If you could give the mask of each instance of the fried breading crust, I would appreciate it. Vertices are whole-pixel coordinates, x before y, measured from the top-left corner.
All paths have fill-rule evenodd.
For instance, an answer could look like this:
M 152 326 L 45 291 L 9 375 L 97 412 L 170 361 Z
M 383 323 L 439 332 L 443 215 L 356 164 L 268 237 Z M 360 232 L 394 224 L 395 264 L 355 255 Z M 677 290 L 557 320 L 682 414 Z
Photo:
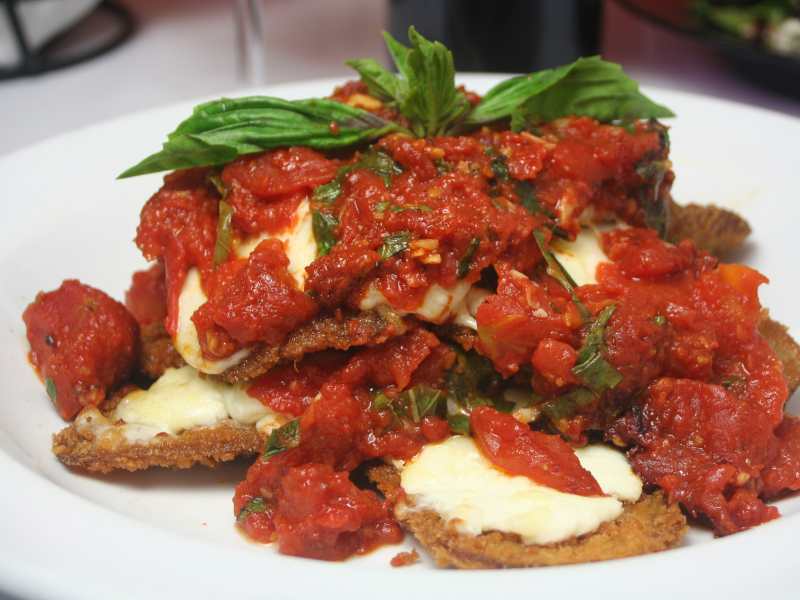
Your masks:
M 752 231 L 746 220 L 734 212 L 712 205 L 700 205 L 694 204 L 680 205 L 670 200 L 670 210 L 667 240 L 677 243 L 685 239 L 691 239 L 696 246 L 718 256 L 722 256 L 739 248 Z
M 790 395 L 800 386 L 800 345 L 789 335 L 787 327 L 769 317 L 768 311 L 764 310 L 759 325 L 759 331 L 765 339 L 783 365 L 783 369 Z
M 225 382 L 234 384 L 248 381 L 268 371 L 280 361 L 299 361 L 306 354 L 328 349 L 347 350 L 354 346 L 370 346 L 380 344 L 391 338 L 405 333 L 408 327 L 404 320 L 392 310 L 374 310 L 348 315 L 320 317 L 302 326 L 290 334 L 285 343 L 279 347 L 260 346 L 241 362 L 222 373 L 219 377 Z
M 157 322 L 146 325 L 140 326 L 140 346 L 139 367 L 141 372 L 148 377 L 155 380 L 163 374 L 167 368 L 179 368 L 186 364 L 175 348 L 171 338 L 161 322 Z
M 191 429 L 174 436 L 165 433 L 157 435 L 145 443 L 133 443 L 126 438 L 123 431 L 95 408 L 90 408 L 82 411 L 71 425 L 53 436 L 52 450 L 61 462 L 68 466 L 96 473 L 106 473 L 116 470 L 136 471 L 156 467 L 186 469 L 198 464 L 213 467 L 218 463 L 232 460 L 240 456 L 256 455 L 261 449 L 263 442 L 255 427 L 240 425 L 232 420 L 226 420 L 212 427 L 203 427 Z
M 555 544 L 541 545 L 525 545 L 517 535 L 494 531 L 475 536 L 461 534 L 448 527 L 441 517 L 433 511 L 403 508 L 409 501 L 403 500 L 399 474 L 393 466 L 383 465 L 370 470 L 369 477 L 389 500 L 397 503 L 395 512 L 400 522 L 423 546 L 431 555 L 439 566 L 467 569 L 546 566 L 599 561 L 651 553 L 678 546 L 687 529 L 686 520 L 677 505 L 667 503 L 662 493 L 645 494 L 638 502 L 626 506 L 623 513 L 616 520 L 603 524 L 596 532 Z

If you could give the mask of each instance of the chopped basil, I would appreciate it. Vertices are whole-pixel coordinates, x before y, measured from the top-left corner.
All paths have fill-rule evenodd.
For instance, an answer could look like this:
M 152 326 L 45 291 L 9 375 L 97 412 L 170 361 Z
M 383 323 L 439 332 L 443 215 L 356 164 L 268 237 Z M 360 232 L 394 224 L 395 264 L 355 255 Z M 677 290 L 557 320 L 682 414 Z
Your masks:
M 232 224 L 233 208 L 226 200 L 221 199 L 218 204 L 218 218 L 217 231 L 213 259 L 216 266 L 226 261 L 230 253 L 232 246 L 233 228 Z
M 460 279 L 465 277 L 469 272 L 474 256 L 480 245 L 480 238 L 474 236 L 470 241 L 464 254 L 459 261 L 457 267 L 457 277 Z
M 389 409 L 398 418 L 406 418 L 418 424 L 425 416 L 436 415 L 446 397 L 443 391 L 427 385 L 416 385 L 402 392 L 393 398 L 388 396 L 385 392 L 379 391 L 373 396 L 371 405 L 372 409 L 377 411 Z
M 45 385 L 46 391 L 52 402 L 55 403 L 57 400 L 57 391 L 55 383 L 53 379 L 49 377 L 45 379 Z
M 518 181 L 515 185 L 515 190 L 521 205 L 530 213 L 534 215 L 544 214 L 549 217 L 554 216 L 548 211 L 546 211 L 536 197 L 535 188 L 530 182 L 524 181 Z
M 572 370 L 573 374 L 594 392 L 598 394 L 608 389 L 612 389 L 622 381 L 622 375 L 603 357 L 605 327 L 616 309 L 616 305 L 609 305 L 600 312 L 590 327 L 583 345 L 578 354 L 577 361 Z
M 468 415 L 458 414 L 454 414 L 452 415 L 448 415 L 447 419 L 451 432 L 455 434 L 465 435 L 469 435 L 470 431 L 470 421 Z
M 672 166 L 668 160 L 655 160 L 638 165 L 636 171 L 646 184 L 641 187 L 639 194 L 639 202 L 644 212 L 646 226 L 656 230 L 661 238 L 666 237 L 669 217 L 669 203 L 662 198 L 661 186 L 666 175 Z
M 484 151 L 486 155 L 492 158 L 490 165 L 495 179 L 498 181 L 508 181 L 510 177 L 505 156 L 499 153 L 492 148 L 488 148 Z
M 597 397 L 592 391 L 586 388 L 579 387 L 542 404 L 541 409 L 544 414 L 553 421 L 556 421 L 572 417 L 578 409 L 589 405 L 595 401 Z
M 410 232 L 406 231 L 396 232 L 385 237 L 382 245 L 379 250 L 379 256 L 381 260 L 385 260 L 395 255 L 408 249 L 411 237 Z
M 276 455 L 288 449 L 293 448 L 298 446 L 300 442 L 300 425 L 298 419 L 295 419 L 272 431 L 268 439 L 263 458 L 266 459 Z
M 237 518 L 238 521 L 244 521 L 250 514 L 257 513 L 264 513 L 267 509 L 266 501 L 261 497 L 256 497 L 251 499 L 240 512 Z
M 371 404 L 373 410 L 378 411 L 387 409 L 392 407 L 392 399 L 388 396 L 382 391 L 379 391 L 373 396 Z
M 656 325 L 660 326 L 664 326 L 667 322 L 667 320 L 665 316 L 660 314 L 653 317 L 653 321 Z
M 380 176 L 387 188 L 391 185 L 391 177 L 402 172 L 400 166 L 385 152 L 371 148 L 361 154 L 358 160 L 351 164 L 341 167 L 332 181 L 318 186 L 313 193 L 313 202 L 329 205 L 335 202 L 342 192 L 344 179 L 347 174 L 360 169 L 370 170 Z
M 546 246 L 544 236 L 541 231 L 535 230 L 533 234 L 542 255 L 546 263 L 548 274 L 558 280 L 561 284 L 569 293 L 580 314 L 584 321 L 590 320 L 591 315 L 587 308 L 578 297 L 575 291 L 577 284 L 571 276 L 563 266 L 557 259 L 550 249 Z
M 313 201 L 317 203 L 326 204 L 332 204 L 338 197 L 341 193 L 342 189 L 342 185 L 341 181 L 338 177 L 333 180 L 325 184 L 320 185 L 316 187 L 313 193 Z
M 317 247 L 317 252 L 318 256 L 324 256 L 329 253 L 337 241 L 334 235 L 334 230 L 339 224 L 337 217 L 332 214 L 320 211 L 314 211 L 312 215 L 312 227 Z

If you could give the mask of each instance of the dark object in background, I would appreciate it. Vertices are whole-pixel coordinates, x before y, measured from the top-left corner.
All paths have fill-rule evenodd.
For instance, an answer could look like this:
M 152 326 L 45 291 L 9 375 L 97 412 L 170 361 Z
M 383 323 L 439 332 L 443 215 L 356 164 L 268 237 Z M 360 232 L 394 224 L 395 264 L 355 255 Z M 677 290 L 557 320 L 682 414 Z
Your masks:
M 406 43 L 408 26 L 414 25 L 423 36 L 443 42 L 454 54 L 456 70 L 472 71 L 528 72 L 571 62 L 581 56 L 598 54 L 601 36 L 602 0 L 391 0 L 390 31 L 401 42 Z
M 692 37 L 696 41 L 714 48 L 726 57 L 737 71 L 753 82 L 789 96 L 800 98 L 800 59 L 791 56 L 777 54 L 749 41 L 740 39 L 702 23 L 694 11 L 695 0 L 616 0 L 617 4 L 639 17 L 668 30 Z
M 104 0 L 88 15 L 63 31 L 59 31 L 43 44 L 36 48 L 31 47 L 26 31 L 26 24 L 18 7 L 22 4 L 39 0 L 0 0 L 0 19 L 6 19 L 13 36 L 17 52 L 17 62 L 10 66 L 0 66 L 0 80 L 39 74 L 67 67 L 94 58 L 112 50 L 127 40 L 135 29 L 135 21 L 130 12 L 114 0 Z

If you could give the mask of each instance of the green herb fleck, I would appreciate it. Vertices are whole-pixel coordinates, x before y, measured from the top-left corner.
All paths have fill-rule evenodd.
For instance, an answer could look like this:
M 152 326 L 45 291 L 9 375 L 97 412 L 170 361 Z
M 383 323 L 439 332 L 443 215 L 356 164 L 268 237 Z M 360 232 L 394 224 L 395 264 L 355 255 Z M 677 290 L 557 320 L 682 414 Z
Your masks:
M 572 417 L 581 408 L 590 405 L 595 401 L 597 397 L 591 390 L 581 387 L 579 387 L 542 404 L 541 409 L 544 414 L 553 421 L 557 421 Z
M 266 512 L 267 508 L 266 501 L 261 497 L 256 497 L 251 499 L 240 512 L 237 519 L 240 522 L 244 521 L 250 514 Z
M 263 458 L 267 459 L 280 453 L 288 449 L 297 447 L 300 442 L 300 424 L 297 418 L 272 431 L 268 439 Z
M 326 256 L 337 242 L 334 233 L 335 228 L 339 225 L 339 221 L 335 215 L 320 211 L 314 211 L 312 215 L 312 226 L 313 232 L 317 246 L 317 252 L 318 256 Z
M 220 199 L 218 206 L 218 217 L 217 232 L 213 257 L 215 266 L 226 261 L 230 253 L 232 246 L 233 228 L 232 224 L 233 208 L 225 199 Z
M 342 185 L 341 181 L 338 177 L 333 180 L 325 184 L 320 185 L 316 187 L 313 193 L 313 201 L 322 204 L 332 204 L 338 198 L 342 191 Z
M 379 250 L 379 256 L 381 260 L 385 260 L 395 255 L 408 249 L 411 237 L 410 232 L 406 231 L 396 232 L 385 237 L 382 245 Z
M 457 267 L 457 277 L 460 279 L 465 277 L 469 272 L 474 256 L 478 249 L 480 244 L 480 238 L 474 236 L 470 241 L 464 254 L 459 261 Z
M 653 322 L 660 327 L 665 325 L 667 322 L 666 316 L 658 314 L 660 315 L 655 315 L 653 318 Z
M 46 391 L 52 402 L 56 404 L 57 398 L 57 391 L 55 383 L 53 379 L 49 377 L 45 379 L 45 385 Z
M 448 415 L 447 419 L 451 432 L 455 434 L 465 435 L 469 435 L 470 431 L 470 420 L 467 415 L 459 414 Z
M 622 381 L 622 375 L 603 357 L 603 351 L 605 347 L 604 337 L 606 325 L 616 309 L 616 305 L 609 305 L 600 312 L 590 327 L 583 345 L 578 354 L 577 361 L 572 370 L 573 374 L 577 377 L 594 392 L 598 394 L 608 389 L 612 389 Z

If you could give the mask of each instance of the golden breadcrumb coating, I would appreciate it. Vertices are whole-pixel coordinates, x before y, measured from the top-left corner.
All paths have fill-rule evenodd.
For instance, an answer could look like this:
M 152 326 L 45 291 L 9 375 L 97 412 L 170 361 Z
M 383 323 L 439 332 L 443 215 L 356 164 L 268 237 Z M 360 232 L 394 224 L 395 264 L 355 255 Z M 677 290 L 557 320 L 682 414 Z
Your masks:
M 396 510 L 396 516 L 405 529 L 411 533 L 440 566 L 468 569 L 546 566 L 599 561 L 651 553 L 675 547 L 680 543 L 687 529 L 686 520 L 677 505 L 667 503 L 662 493 L 644 494 L 638 502 L 626 505 L 622 514 L 615 520 L 601 525 L 595 532 L 554 544 L 540 545 L 525 545 L 517 535 L 494 531 L 475 536 L 458 533 L 448 526 L 437 512 L 429 510 Z M 369 470 L 369 477 L 389 500 L 400 506 L 409 505 L 409 499 L 403 499 L 399 473 L 393 466 L 382 465 Z
M 123 426 L 114 423 L 95 408 L 87 408 L 81 412 L 72 424 L 53 436 L 52 450 L 61 462 L 68 466 L 96 473 L 106 473 L 116 470 L 138 471 L 154 467 L 186 469 L 199 464 L 211 467 L 238 457 L 256 455 L 262 448 L 263 442 L 254 425 L 241 425 L 232 420 L 225 420 L 211 427 L 200 427 L 187 430 L 177 435 L 161 433 L 146 441 L 132 441 L 126 438 Z
M 691 239 L 696 246 L 717 256 L 722 256 L 739 248 L 751 232 L 751 228 L 745 219 L 732 211 L 712 205 L 700 205 L 694 204 L 680 205 L 671 200 L 669 223 L 667 234 L 667 240 L 677 243 L 685 239 Z

